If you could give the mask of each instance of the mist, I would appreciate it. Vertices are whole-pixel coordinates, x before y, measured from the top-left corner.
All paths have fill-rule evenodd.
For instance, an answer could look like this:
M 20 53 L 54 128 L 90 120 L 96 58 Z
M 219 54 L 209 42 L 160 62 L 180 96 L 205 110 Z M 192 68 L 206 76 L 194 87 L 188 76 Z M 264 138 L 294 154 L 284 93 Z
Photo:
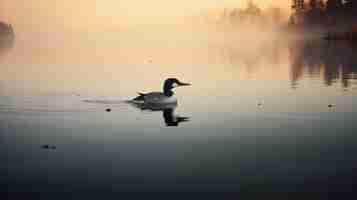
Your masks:
M 112 0 L 100 1 L 88 0 L 68 1 L 45 1 L 35 0 L 31 1 L 5 0 L 0 3 L 2 20 L 13 25 L 16 36 L 13 48 L 5 50 L 1 55 L 1 62 L 3 69 L 0 79 L 9 81 L 16 80 L 11 86 L 40 88 L 46 86 L 53 90 L 64 87 L 70 90 L 76 87 L 95 88 L 114 90 L 110 84 L 117 84 L 118 80 L 126 81 L 133 85 L 138 84 L 132 77 L 139 77 L 147 81 L 156 81 L 157 77 L 176 76 L 184 74 L 189 79 L 200 76 L 203 69 L 207 71 L 207 79 L 221 73 L 223 79 L 232 74 L 223 72 L 218 68 L 207 69 L 206 66 L 225 65 L 239 65 L 269 57 L 269 52 L 280 33 L 279 29 L 280 23 L 261 26 L 268 10 L 274 5 L 267 2 L 257 4 L 262 11 L 261 16 L 253 20 L 240 20 L 224 17 L 224 10 L 246 9 L 246 1 L 217 1 L 213 0 L 193 2 L 187 1 L 172 1 L 168 2 L 159 0 L 150 3 L 134 1 L 116 1 Z M 282 13 L 281 20 L 283 24 L 286 17 Z M 285 9 L 281 6 L 281 12 L 286 13 Z M 150 74 L 152 79 L 146 78 Z M 133 88 L 122 88 L 128 90 Z
M 28 1 L 12 0 L 5 0 L 0 2 L 0 15 L 1 19 L 13 24 L 20 30 L 27 30 L 31 29 L 35 30 L 42 29 L 49 30 L 57 29 L 84 30 L 115 30 L 129 28 L 135 29 L 152 27 L 174 24 L 186 23 L 192 21 L 192 18 L 200 18 L 205 17 L 207 13 L 226 8 L 246 7 L 246 1 L 240 0 L 210 0 L 190 1 L 186 0 L 180 1 L 169 1 L 159 0 L 149 1 L 127 0 L 106 0 L 102 1 L 94 0 L 78 0 L 74 1 L 66 0 L 62 1 L 54 0 L 47 1 L 37 0 Z M 284 1 L 276 1 L 270 0 L 268 1 L 257 1 L 258 5 L 263 8 L 275 7 L 288 8 L 288 2 Z

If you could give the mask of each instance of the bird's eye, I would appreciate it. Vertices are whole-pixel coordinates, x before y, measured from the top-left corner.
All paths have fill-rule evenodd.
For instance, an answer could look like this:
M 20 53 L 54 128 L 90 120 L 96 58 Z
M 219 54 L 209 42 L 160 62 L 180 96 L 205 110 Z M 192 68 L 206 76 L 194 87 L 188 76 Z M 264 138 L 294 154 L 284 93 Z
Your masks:
M 179 84 L 175 83 L 171 86 L 173 87 L 177 87 L 178 85 Z

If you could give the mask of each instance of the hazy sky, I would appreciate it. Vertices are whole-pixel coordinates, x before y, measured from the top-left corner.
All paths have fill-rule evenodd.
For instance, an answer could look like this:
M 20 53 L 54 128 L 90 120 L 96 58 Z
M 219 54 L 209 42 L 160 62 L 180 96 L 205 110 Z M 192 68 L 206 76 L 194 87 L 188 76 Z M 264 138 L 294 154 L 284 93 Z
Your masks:
M 42 24 L 51 25 L 62 25 L 70 27 L 82 27 L 94 25 L 110 26 L 140 23 L 147 23 L 157 21 L 166 21 L 171 17 L 197 15 L 206 11 L 216 9 L 227 7 L 241 7 L 246 5 L 247 0 L 155 0 L 63 0 L 1 0 L 0 7 L 0 17 L 4 20 L 9 21 L 19 26 L 33 26 Z M 278 6 L 288 8 L 290 0 L 256 0 L 255 2 L 262 7 Z

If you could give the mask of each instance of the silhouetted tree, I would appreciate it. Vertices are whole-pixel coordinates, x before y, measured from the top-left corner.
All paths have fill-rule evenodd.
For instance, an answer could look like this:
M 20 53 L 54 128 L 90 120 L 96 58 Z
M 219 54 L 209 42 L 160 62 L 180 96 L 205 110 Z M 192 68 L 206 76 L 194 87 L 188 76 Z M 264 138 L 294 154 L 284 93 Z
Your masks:
M 305 8 L 303 14 L 298 15 L 303 17 L 300 21 L 295 12 L 290 19 L 289 24 L 301 25 L 299 27 L 305 27 L 305 30 L 311 30 L 325 31 L 332 34 L 336 33 L 346 34 L 341 36 L 341 38 L 357 38 L 357 0 L 317 0 L 301 1 L 295 0 L 292 9 L 296 10 L 296 2 L 304 3 Z
M 352 8 L 356 8 L 356 3 L 357 5 L 356 1 L 352 0 L 344 0 L 344 5 L 347 7 Z
M 343 1 L 341 0 L 327 0 L 326 7 L 326 11 L 330 14 L 335 15 L 339 10 L 340 9 L 341 9 L 343 5 Z
M 305 16 L 305 20 L 308 25 L 321 25 L 323 21 L 324 11 L 324 4 L 323 0 L 310 0 L 308 4 L 309 9 L 306 11 Z
M 345 10 L 345 12 L 347 12 L 349 14 L 351 15 L 348 17 L 352 17 L 357 18 L 357 2 L 353 0 L 345 0 L 344 6 Z
M 318 4 L 317 0 L 310 0 L 309 5 L 310 9 L 315 10 L 313 9 L 318 9 Z
M 245 12 L 249 15 L 256 16 L 260 16 L 261 14 L 261 9 L 254 3 L 252 2 L 254 1 L 249 1 L 246 10 L 245 8 Z
M 324 11 L 325 9 L 325 5 L 326 7 L 324 0 L 318 0 L 317 5 L 319 9 L 319 10 Z
M 338 31 L 339 27 L 337 27 L 343 24 L 338 22 L 341 21 L 341 17 L 343 13 L 342 8 L 343 8 L 343 4 L 342 0 L 327 0 L 326 5 L 326 14 L 327 20 L 326 20 L 329 27 L 333 29 L 337 29 Z

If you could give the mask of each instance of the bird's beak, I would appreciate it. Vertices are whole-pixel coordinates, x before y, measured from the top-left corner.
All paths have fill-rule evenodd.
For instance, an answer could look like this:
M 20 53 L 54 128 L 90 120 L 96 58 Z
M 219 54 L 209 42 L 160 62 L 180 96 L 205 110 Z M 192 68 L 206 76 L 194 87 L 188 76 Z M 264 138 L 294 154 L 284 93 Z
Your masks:
M 188 117 L 178 117 L 177 120 L 179 123 L 182 122 L 186 122 L 190 121 L 190 118 Z
M 189 83 L 181 83 L 181 82 L 177 85 L 180 86 L 191 86 L 191 84 Z

